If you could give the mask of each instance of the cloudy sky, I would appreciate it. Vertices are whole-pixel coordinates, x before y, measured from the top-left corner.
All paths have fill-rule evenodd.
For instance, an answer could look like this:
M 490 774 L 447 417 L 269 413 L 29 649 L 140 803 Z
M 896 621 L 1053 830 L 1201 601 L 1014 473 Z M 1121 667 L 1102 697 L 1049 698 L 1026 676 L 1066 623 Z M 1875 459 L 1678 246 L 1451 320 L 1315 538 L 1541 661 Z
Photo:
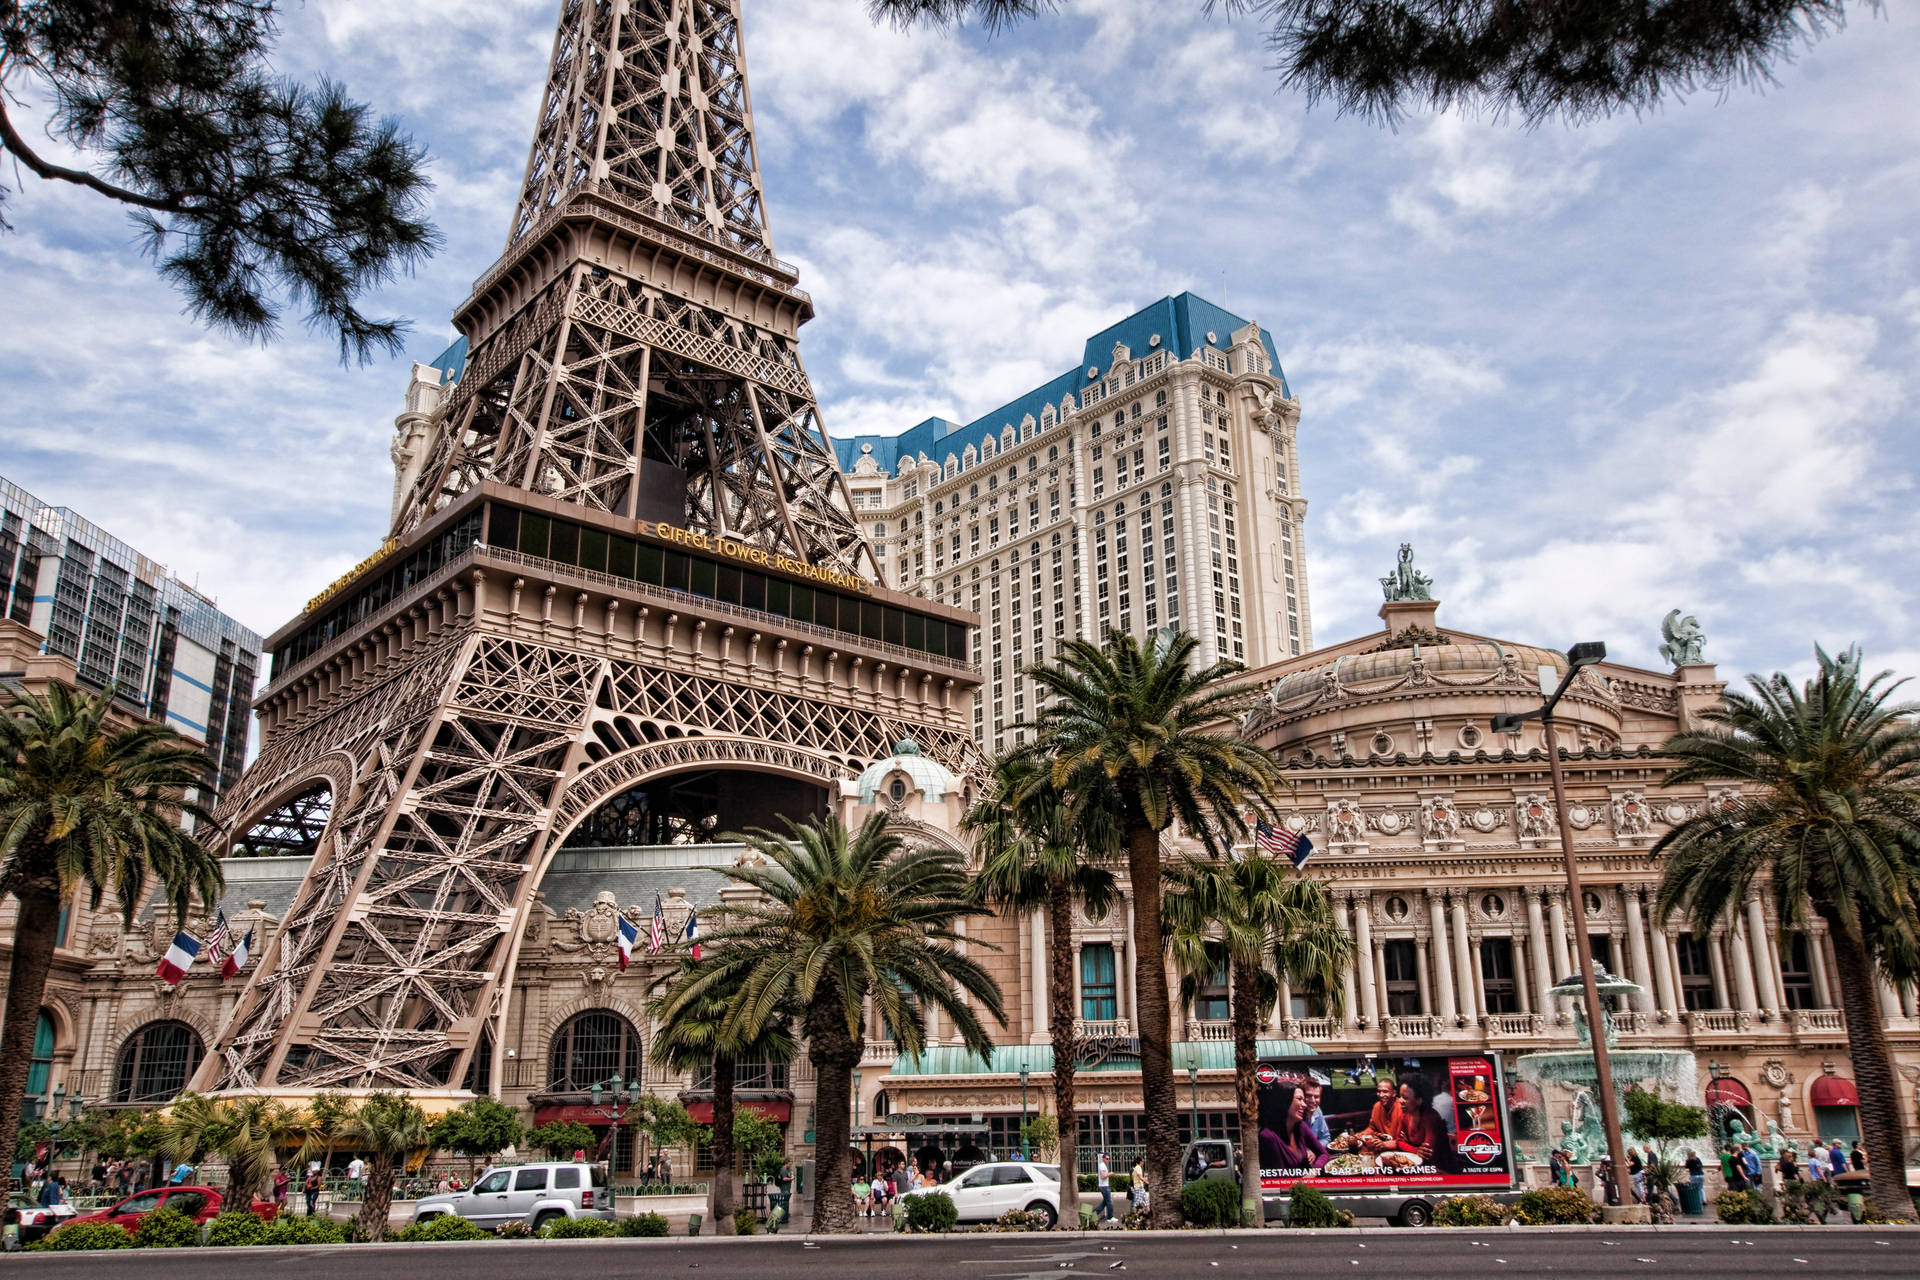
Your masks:
M 1920 62 L 1920 7 L 1898 3 L 1803 55 L 1767 93 L 1701 97 L 1641 119 L 1536 131 L 1462 116 L 1417 117 L 1388 132 L 1277 93 L 1254 27 L 1201 17 L 1198 0 L 1071 0 L 1067 13 L 995 38 L 875 30 L 861 0 L 746 0 L 747 50 L 775 248 L 799 265 L 819 311 L 801 346 L 834 433 L 897 431 L 933 413 L 965 421 L 1077 362 L 1086 335 L 1164 294 L 1190 288 L 1269 327 L 1303 406 L 1301 438 L 1316 633 L 1326 643 L 1369 629 L 1397 543 L 1412 540 L 1455 626 L 1543 644 L 1603 638 L 1618 658 L 1657 666 L 1658 620 L 1676 605 L 1698 614 L 1723 675 L 1806 665 L 1812 643 L 1866 645 L 1871 663 L 1917 674 L 1914 408 L 1920 337 L 1920 124 L 1910 69 Z M 29 180 L 0 239 L 0 473 L 166 561 L 263 634 L 378 543 L 388 520 L 391 432 L 407 361 L 343 370 L 329 344 L 296 328 L 267 350 L 199 332 L 136 252 L 124 216 L 85 196 Z M 429 359 L 453 336 L 445 318 L 502 246 L 552 37 L 555 0 L 310 0 L 287 11 L 279 62 L 292 75 L 329 74 L 401 121 L 430 147 L 445 252 L 377 303 L 414 321 L 409 357 Z

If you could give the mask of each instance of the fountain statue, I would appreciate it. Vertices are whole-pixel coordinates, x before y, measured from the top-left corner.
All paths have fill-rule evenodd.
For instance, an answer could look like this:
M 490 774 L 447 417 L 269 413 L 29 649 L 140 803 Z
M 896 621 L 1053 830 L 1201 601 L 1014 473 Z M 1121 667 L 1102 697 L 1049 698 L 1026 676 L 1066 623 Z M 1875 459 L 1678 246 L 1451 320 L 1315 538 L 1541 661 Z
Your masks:
M 1584 976 L 1577 971 L 1548 990 L 1552 997 L 1573 999 L 1579 1049 L 1527 1053 L 1513 1060 L 1516 1077 L 1532 1082 L 1545 1098 L 1548 1084 L 1558 1085 L 1568 1091 L 1571 1119 L 1560 1123 L 1561 1147 L 1572 1153 L 1575 1163 L 1593 1163 L 1607 1152 L 1598 1098 L 1592 1036 L 1584 1009 Z M 1624 1097 L 1629 1088 L 1639 1086 L 1670 1100 L 1698 1107 L 1702 1101 L 1697 1062 L 1689 1050 L 1618 1049 L 1619 1032 L 1609 1010 L 1612 998 L 1639 993 L 1640 986 L 1596 966 L 1596 986 L 1603 999 L 1601 1039 L 1608 1049 L 1618 1112 L 1624 1116 Z

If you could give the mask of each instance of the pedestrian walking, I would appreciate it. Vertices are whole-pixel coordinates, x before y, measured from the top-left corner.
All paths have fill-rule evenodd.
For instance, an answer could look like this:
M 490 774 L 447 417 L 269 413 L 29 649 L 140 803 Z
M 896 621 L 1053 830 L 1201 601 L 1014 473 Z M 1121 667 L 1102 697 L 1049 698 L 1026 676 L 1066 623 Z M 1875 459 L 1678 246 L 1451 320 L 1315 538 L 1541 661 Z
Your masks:
M 1831 1174 L 1836 1176 L 1848 1172 L 1850 1166 L 1846 1151 L 1840 1138 L 1835 1138 L 1828 1153 Z
M 658 1180 L 659 1165 L 657 1156 L 650 1156 L 643 1174 L 643 1185 L 650 1185 Z
M 189 1162 L 183 1162 L 175 1166 L 169 1179 L 169 1184 L 173 1186 L 186 1185 L 188 1178 L 194 1173 L 194 1166 Z
M 364 1161 L 356 1154 L 347 1166 L 347 1176 L 352 1186 L 352 1191 L 356 1199 L 364 1198 L 361 1180 L 364 1175 L 366 1166 Z
M 1551 1186 L 1561 1187 L 1566 1185 L 1567 1168 L 1559 1149 L 1551 1149 L 1549 1155 L 1548 1167 Z
M 1111 1221 L 1114 1217 L 1111 1190 L 1111 1171 L 1107 1153 L 1102 1150 L 1097 1159 L 1097 1188 L 1101 1198 L 1098 1216 L 1104 1221 Z
M 1740 1148 L 1737 1144 L 1727 1148 L 1723 1161 L 1723 1170 L 1728 1190 L 1747 1191 L 1750 1187 Z
M 291 1179 L 283 1166 L 276 1166 L 272 1179 L 273 1197 L 276 1206 L 279 1210 L 284 1210 Z
M 1689 1149 L 1685 1151 L 1684 1167 L 1689 1181 L 1695 1190 L 1700 1202 L 1704 1204 L 1704 1163 L 1693 1150 Z
M 1633 1203 L 1645 1203 L 1647 1199 L 1646 1187 L 1645 1166 L 1641 1153 L 1638 1149 L 1627 1147 L 1627 1167 Z
M 318 1162 L 314 1162 L 309 1168 L 303 1184 L 303 1192 L 306 1208 L 306 1216 L 311 1217 L 316 1215 L 318 1198 L 322 1187 L 322 1179 L 319 1171 Z
M 1794 1148 L 1790 1143 L 1783 1147 L 1776 1164 L 1776 1171 L 1782 1185 L 1802 1181 L 1801 1173 Z M 1810 1161 L 1809 1172 L 1818 1180 L 1821 1176 L 1817 1162 Z
M 1742 1163 L 1748 1184 L 1753 1189 L 1758 1190 L 1762 1189 L 1762 1163 L 1756 1148 L 1751 1143 L 1741 1143 L 1740 1147 Z
M 663 1153 L 660 1158 L 660 1179 L 663 1184 L 671 1185 L 673 1180 L 671 1160 L 668 1154 Z
M 1612 1165 L 1611 1156 L 1602 1156 L 1597 1163 L 1595 1170 L 1596 1181 L 1602 1196 L 1602 1204 L 1617 1206 L 1620 1203 L 1616 1172 Z
M 1851 1167 L 1854 1171 L 1863 1172 L 1867 1170 L 1867 1157 L 1861 1140 L 1855 1140 L 1852 1144 L 1849 1159 Z

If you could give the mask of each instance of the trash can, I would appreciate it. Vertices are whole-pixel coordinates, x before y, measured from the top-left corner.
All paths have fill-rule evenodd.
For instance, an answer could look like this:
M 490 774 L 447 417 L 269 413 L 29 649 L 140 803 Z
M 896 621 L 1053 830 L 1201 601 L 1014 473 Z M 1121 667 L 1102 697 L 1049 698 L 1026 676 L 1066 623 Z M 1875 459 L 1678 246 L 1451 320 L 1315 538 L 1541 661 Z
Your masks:
M 1704 1194 L 1702 1185 L 1689 1179 L 1678 1184 L 1675 1189 L 1679 1198 L 1683 1214 L 1698 1216 L 1704 1214 Z

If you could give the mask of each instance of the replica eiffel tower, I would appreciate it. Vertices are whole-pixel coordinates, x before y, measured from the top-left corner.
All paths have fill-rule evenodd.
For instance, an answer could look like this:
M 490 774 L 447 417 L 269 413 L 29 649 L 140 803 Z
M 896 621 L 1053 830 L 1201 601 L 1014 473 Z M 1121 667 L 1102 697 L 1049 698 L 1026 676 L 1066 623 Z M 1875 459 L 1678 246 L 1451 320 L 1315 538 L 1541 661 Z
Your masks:
M 970 614 L 886 589 L 852 509 L 795 346 L 812 304 L 768 240 L 736 0 L 564 0 L 532 151 L 505 252 L 455 314 L 471 358 L 426 425 L 419 449 L 399 452 L 401 490 L 388 543 L 271 637 L 272 679 L 258 700 L 262 753 L 218 813 L 228 841 L 313 850 L 305 880 L 193 1085 L 197 1090 L 362 1088 L 497 1092 L 496 1043 L 535 890 L 556 848 L 598 805 L 659 777 L 714 770 L 756 774 L 769 794 L 823 797 L 906 736 L 958 773 L 972 772 Z

